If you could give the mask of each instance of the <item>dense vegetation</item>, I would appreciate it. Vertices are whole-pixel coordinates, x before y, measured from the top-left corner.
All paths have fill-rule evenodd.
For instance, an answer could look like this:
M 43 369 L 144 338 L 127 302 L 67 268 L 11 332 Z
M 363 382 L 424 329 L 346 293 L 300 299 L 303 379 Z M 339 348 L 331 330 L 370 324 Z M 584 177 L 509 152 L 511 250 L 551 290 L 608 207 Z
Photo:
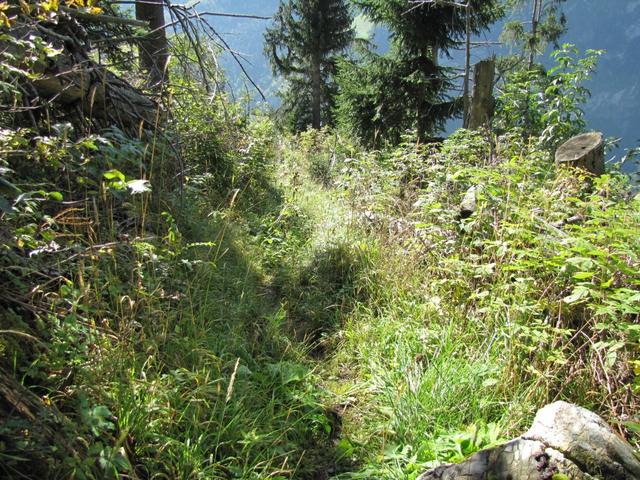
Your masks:
M 437 463 L 462 460 L 475 451 L 521 432 L 539 407 L 559 398 L 596 410 L 637 447 L 640 442 L 638 408 L 640 389 L 640 198 L 614 166 L 601 177 L 554 166 L 552 154 L 557 143 L 586 128 L 580 108 L 588 95 L 582 84 L 594 67 L 598 51 L 582 56 L 568 45 L 555 54 L 557 69 L 513 72 L 500 87 L 495 120 L 490 128 L 475 132 L 461 129 L 439 144 L 418 141 L 417 124 L 409 122 L 396 139 L 369 150 L 350 130 L 324 128 L 293 134 L 281 130 L 266 112 L 248 112 L 221 88 L 204 88 L 203 73 L 213 86 L 225 82 L 212 57 L 193 47 L 185 35 L 172 39 L 171 78 L 155 121 L 134 125 L 92 117 L 94 112 L 32 97 L 30 87 L 67 45 L 55 36 L 43 41 L 48 29 L 63 27 L 53 21 L 58 7 L 46 4 L 31 13 L 2 9 L 3 41 L 29 52 L 27 63 L 5 47 L 0 72 L 3 111 L 0 122 L 0 472 L 3 478 L 112 478 L 381 479 L 413 478 Z M 116 68 L 131 49 L 127 43 L 102 62 L 133 84 L 144 85 L 148 78 Z M 472 188 L 478 207 L 469 216 L 460 215 L 460 201 Z M 36 24 L 43 37 L 14 37 L 11 29 Z M 93 4 L 69 4 L 93 16 Z

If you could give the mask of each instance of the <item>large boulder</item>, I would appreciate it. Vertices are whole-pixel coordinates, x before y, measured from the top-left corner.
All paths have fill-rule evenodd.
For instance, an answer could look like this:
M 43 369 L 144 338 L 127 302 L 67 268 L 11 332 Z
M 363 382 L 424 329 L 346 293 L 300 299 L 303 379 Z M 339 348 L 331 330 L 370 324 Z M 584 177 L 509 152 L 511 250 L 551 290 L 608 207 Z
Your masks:
M 564 402 L 555 402 L 538 411 L 532 426 L 524 435 L 503 445 L 479 452 L 460 464 L 444 465 L 421 475 L 418 480 L 588 480 L 594 479 L 611 480 L 640 480 L 640 461 L 632 447 L 615 433 L 600 417 L 586 409 Z

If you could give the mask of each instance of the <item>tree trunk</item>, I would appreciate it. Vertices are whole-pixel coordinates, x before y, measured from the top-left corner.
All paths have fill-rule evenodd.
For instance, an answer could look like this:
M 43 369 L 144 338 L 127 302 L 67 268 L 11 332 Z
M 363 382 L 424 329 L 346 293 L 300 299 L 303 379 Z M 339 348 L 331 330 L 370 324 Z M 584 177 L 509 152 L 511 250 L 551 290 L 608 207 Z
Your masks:
M 494 112 L 494 107 L 493 88 L 495 73 L 495 62 L 492 58 L 480 62 L 475 65 L 474 80 L 474 87 L 471 101 L 468 128 L 475 130 L 483 126 L 489 125 Z
M 469 121 L 470 97 L 470 73 L 471 51 L 471 4 L 468 0 L 466 7 L 466 38 L 465 61 L 465 69 L 463 91 L 464 108 L 463 119 L 463 127 L 468 128 Z
M 164 28 L 164 5 L 163 0 L 136 0 L 135 9 L 137 19 L 149 23 L 150 32 L 144 38 L 139 41 L 139 47 L 140 65 L 145 71 L 149 73 L 148 86 L 155 86 L 166 82 L 166 68 L 168 60 L 168 45 L 166 35 Z
M 321 63 L 319 57 L 314 55 L 312 59 L 311 66 L 312 94 L 312 128 L 317 129 L 321 129 L 321 114 L 322 92 Z
M 436 39 L 432 45 L 432 51 L 431 53 L 434 66 L 437 67 L 439 66 L 439 45 Z
M 533 68 L 538 40 L 537 38 L 538 34 L 538 26 L 540 19 L 542 8 L 542 0 L 534 0 L 534 4 L 532 16 L 531 27 L 530 47 L 530 51 L 528 65 L 529 71 Z

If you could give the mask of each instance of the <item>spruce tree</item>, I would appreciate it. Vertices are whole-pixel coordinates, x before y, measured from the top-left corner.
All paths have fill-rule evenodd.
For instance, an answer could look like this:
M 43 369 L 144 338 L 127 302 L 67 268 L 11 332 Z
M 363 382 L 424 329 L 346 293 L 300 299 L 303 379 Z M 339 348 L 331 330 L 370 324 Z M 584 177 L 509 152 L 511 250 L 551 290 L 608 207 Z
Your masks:
M 463 43 L 468 27 L 472 33 L 477 34 L 484 30 L 502 14 L 499 0 L 468 0 L 469 8 L 462 8 L 467 4 L 445 0 L 412 2 L 408 0 L 352 0 L 375 22 L 389 29 L 392 43 L 390 50 L 384 57 L 370 52 L 363 56 L 364 65 L 342 63 L 339 78 L 340 91 L 338 113 L 341 122 L 351 126 L 353 130 L 370 140 L 381 139 L 396 142 L 404 129 L 415 128 L 419 140 L 424 140 L 443 128 L 447 119 L 462 112 L 462 100 L 450 95 L 452 84 L 451 69 L 441 66 L 438 60 L 440 55 L 449 55 L 450 51 Z M 375 112 L 373 117 L 366 121 L 355 117 L 366 112 Z M 354 83 L 349 77 L 360 76 L 360 81 Z M 362 85 L 366 76 L 368 84 Z M 369 87 L 375 83 L 375 90 Z
M 332 78 L 334 73 L 337 56 L 349 46 L 353 38 L 352 19 L 349 9 L 344 0 L 283 0 L 280 4 L 272 27 L 268 29 L 265 35 L 265 52 L 270 60 L 274 74 L 283 76 L 289 86 L 282 94 L 285 111 L 290 113 L 296 127 L 300 129 L 310 125 L 317 130 L 323 124 L 330 123 L 335 91 Z

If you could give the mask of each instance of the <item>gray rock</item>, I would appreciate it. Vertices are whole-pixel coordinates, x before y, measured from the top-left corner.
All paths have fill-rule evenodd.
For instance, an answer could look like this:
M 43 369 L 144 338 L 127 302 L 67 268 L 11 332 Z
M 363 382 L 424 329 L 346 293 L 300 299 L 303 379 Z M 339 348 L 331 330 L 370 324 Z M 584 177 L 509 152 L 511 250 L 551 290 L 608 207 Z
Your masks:
M 474 214 L 477 208 L 477 193 L 481 188 L 478 186 L 471 186 L 466 192 L 464 196 L 460 205 L 459 214 L 459 218 L 464 219 L 468 218 Z
M 531 428 L 522 436 L 503 445 L 479 452 L 460 464 L 445 465 L 425 473 L 417 480 L 595 480 L 640 480 L 640 462 L 631 446 L 615 434 L 599 416 L 583 408 L 564 402 L 556 402 L 545 407 L 538 412 Z

